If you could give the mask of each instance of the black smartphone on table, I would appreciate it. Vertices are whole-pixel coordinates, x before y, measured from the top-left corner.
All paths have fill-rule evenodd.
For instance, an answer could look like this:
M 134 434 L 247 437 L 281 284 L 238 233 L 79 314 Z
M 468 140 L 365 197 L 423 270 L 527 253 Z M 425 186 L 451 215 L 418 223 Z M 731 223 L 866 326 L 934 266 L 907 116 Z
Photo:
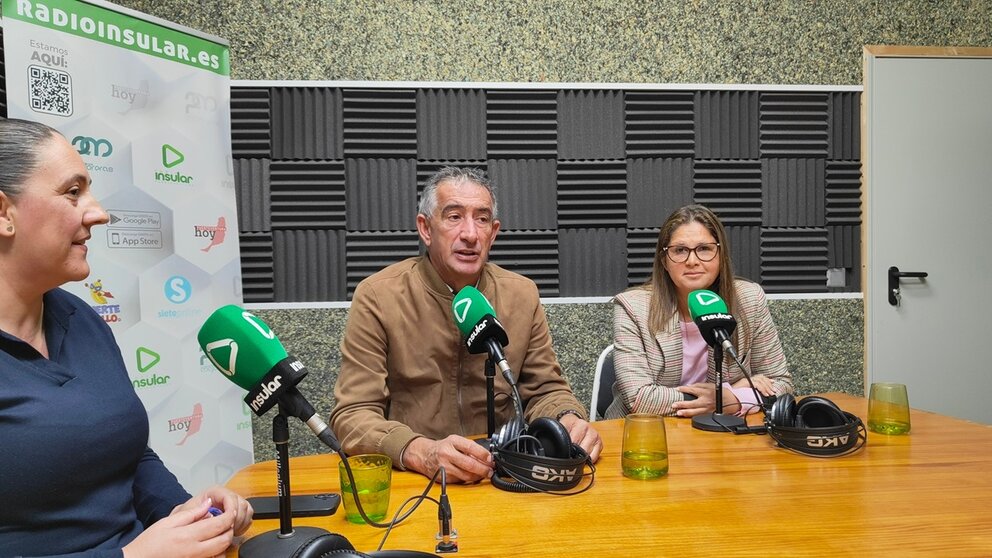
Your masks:
M 340 503 L 340 495 L 335 493 L 322 493 L 320 494 L 298 495 L 291 495 L 291 503 L 292 517 L 308 517 L 334 515 Z M 252 497 L 247 499 L 254 511 L 253 519 L 270 519 L 279 518 L 279 496 L 268 496 L 266 497 Z

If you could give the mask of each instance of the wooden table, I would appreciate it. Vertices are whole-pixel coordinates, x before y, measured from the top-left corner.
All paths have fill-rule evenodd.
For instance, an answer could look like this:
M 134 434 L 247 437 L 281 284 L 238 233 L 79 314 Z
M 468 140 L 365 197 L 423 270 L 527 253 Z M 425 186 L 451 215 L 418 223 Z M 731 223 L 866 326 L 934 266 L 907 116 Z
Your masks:
M 686 419 L 666 418 L 671 469 L 667 477 L 649 482 L 623 478 L 619 468 L 623 420 L 593 423 L 606 442 L 591 491 L 569 497 L 501 492 L 487 482 L 470 486 L 448 486 L 460 551 L 454 556 L 759 556 L 763 558 L 794 556 L 992 556 L 992 428 L 914 409 L 910 436 L 887 436 L 870 433 L 867 447 L 855 455 L 837 458 L 812 458 L 774 447 L 769 437 L 696 431 Z M 296 457 L 290 461 L 293 494 L 339 492 L 336 455 Z M 433 551 L 438 522 L 436 506 L 426 501 L 411 518 L 391 531 L 384 548 Z M 331 517 L 294 519 L 294 525 L 310 525 L 345 535 L 357 549 L 366 552 L 376 549 L 384 530 L 346 522 L 341 508 Z M 275 494 L 274 461 L 250 465 L 233 476 L 227 485 L 245 496 Z M 422 491 L 427 480 L 418 474 L 394 472 L 389 514 L 406 498 Z M 845 410 L 866 418 L 866 399 L 842 394 L 825 394 Z M 255 521 L 249 535 L 279 528 L 277 520 Z

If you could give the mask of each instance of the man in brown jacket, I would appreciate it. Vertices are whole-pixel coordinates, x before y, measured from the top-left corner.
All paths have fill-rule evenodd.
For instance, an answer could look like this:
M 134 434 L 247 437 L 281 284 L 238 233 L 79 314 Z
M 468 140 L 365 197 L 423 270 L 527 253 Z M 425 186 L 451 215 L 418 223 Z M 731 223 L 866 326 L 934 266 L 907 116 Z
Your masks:
M 489 476 L 493 469 L 491 453 L 465 436 L 486 434 L 485 355 L 467 353 L 452 312 L 453 295 L 469 284 L 479 289 L 492 304 L 510 339 L 504 353 L 517 381 L 527 422 L 543 416 L 558 419 L 574 441 L 596 461 L 603 447 L 599 434 L 585 419 L 585 413 L 568 386 L 552 348 L 547 320 L 534 281 L 487 262 L 488 254 L 499 229 L 495 196 L 489 181 L 480 169 L 445 167 L 428 180 L 421 200 L 416 223 L 428 254 L 391 265 L 361 282 L 355 291 L 342 346 L 342 364 L 335 390 L 336 406 L 331 416 L 331 426 L 348 453 L 382 453 L 389 456 L 397 467 L 431 475 L 442 465 L 450 481 L 474 482 Z M 510 385 L 497 373 L 495 390 L 497 427 L 513 416 Z

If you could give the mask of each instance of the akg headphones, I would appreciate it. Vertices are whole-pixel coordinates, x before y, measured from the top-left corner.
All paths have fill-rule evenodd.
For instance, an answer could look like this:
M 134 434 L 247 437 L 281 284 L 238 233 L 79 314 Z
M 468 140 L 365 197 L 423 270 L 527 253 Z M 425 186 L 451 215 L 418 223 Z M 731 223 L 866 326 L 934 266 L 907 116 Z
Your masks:
M 560 494 L 577 486 L 584 475 L 584 466 L 588 463 L 594 474 L 594 469 L 587 454 L 580 446 L 573 444 L 565 427 L 557 421 L 547 417 L 536 418 L 529 426 L 516 417 L 494 434 L 489 445 L 496 467 L 490 482 L 499 489 L 515 492 L 547 492 Z
M 402 550 L 387 550 L 364 553 L 355 550 L 353 546 L 344 536 L 334 533 L 324 533 L 309 540 L 292 554 L 292 558 L 432 558 L 436 555 L 420 551 Z
M 860 449 L 865 445 L 867 436 L 861 418 L 842 410 L 834 403 L 828 399 L 816 396 L 807 397 L 798 402 L 791 394 L 779 395 L 764 419 L 768 434 L 781 446 L 796 452 L 817 457 L 829 457 L 845 455 Z

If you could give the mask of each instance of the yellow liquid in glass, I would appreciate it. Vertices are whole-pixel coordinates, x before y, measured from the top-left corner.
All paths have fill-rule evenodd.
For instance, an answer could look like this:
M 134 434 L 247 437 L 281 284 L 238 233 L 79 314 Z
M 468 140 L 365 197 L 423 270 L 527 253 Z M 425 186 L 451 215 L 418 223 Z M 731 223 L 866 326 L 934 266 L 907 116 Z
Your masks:
M 622 455 L 622 467 L 623 475 L 630 478 L 639 479 L 654 479 L 659 478 L 667 474 L 669 468 L 668 455 L 664 452 L 638 451 L 624 451 Z
M 910 429 L 910 423 L 904 421 L 890 420 L 873 420 L 869 419 L 868 426 L 871 431 L 887 435 L 900 435 L 909 433 Z

